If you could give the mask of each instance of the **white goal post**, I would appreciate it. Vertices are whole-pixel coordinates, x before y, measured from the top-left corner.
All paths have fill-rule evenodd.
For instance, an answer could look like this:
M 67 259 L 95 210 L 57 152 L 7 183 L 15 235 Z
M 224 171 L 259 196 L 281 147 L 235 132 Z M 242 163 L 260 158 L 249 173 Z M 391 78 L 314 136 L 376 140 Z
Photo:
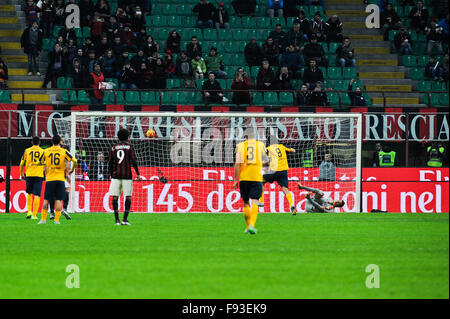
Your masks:
M 300 114 L 286 113 L 219 113 L 129 112 L 72 112 L 70 116 L 55 120 L 56 131 L 70 147 L 71 154 L 77 154 L 80 166 L 71 177 L 70 210 L 74 212 L 111 212 L 111 201 L 108 193 L 109 179 L 107 172 L 108 151 L 117 140 L 117 131 L 124 126 L 130 133 L 130 142 L 135 148 L 141 175 L 145 180 L 133 183 L 132 212 L 241 212 L 242 208 L 239 191 L 232 188 L 233 180 L 234 151 L 236 144 L 244 140 L 244 129 L 252 129 L 258 138 L 268 146 L 275 135 L 279 143 L 296 151 L 287 154 L 289 169 L 289 190 L 292 194 L 298 211 L 304 211 L 305 193 L 297 189 L 297 182 L 320 189 L 334 200 L 342 199 L 347 203 L 341 208 L 336 208 L 336 212 L 361 212 L 361 169 L 362 115 L 346 113 L 304 113 Z M 279 185 L 267 183 L 264 187 L 264 206 L 260 212 L 290 212 Z M 146 132 L 151 129 L 157 133 L 155 138 L 146 137 Z M 123 199 L 119 206 L 123 210 Z

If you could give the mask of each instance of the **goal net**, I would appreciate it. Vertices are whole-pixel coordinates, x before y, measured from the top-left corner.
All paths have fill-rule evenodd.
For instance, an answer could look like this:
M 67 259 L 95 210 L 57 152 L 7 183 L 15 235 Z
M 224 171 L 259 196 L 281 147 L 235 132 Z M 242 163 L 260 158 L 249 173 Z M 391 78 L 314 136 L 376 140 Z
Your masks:
M 135 149 L 142 180 L 133 182 L 132 212 L 242 212 L 242 205 L 239 190 L 233 188 L 233 171 L 236 145 L 244 140 L 244 129 L 254 130 L 257 139 L 269 146 L 276 137 L 278 143 L 296 151 L 287 153 L 289 169 L 289 190 L 292 194 L 298 212 L 305 212 L 306 191 L 298 189 L 297 183 L 320 189 L 333 200 L 345 200 L 345 207 L 335 209 L 336 212 L 359 212 L 361 187 L 361 114 L 295 114 L 177 113 L 73 112 L 70 116 L 55 120 L 56 129 L 80 163 L 71 178 L 70 210 L 76 212 L 112 212 L 112 201 L 109 195 L 108 156 L 110 148 L 117 142 L 117 133 L 120 128 L 127 128 L 130 133 L 130 142 Z M 264 185 L 264 207 L 260 207 L 260 212 L 289 212 L 289 205 L 279 185 L 275 183 Z M 148 130 L 154 130 L 157 137 L 150 138 L 145 135 Z M 125 204 L 122 197 L 118 208 L 122 211 Z

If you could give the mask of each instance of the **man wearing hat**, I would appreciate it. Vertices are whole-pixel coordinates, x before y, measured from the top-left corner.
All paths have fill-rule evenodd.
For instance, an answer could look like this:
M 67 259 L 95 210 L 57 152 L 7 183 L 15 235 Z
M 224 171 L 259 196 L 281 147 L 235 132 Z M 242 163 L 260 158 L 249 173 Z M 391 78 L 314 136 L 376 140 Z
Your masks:
M 219 2 L 218 5 L 218 10 L 215 11 L 213 16 L 213 20 L 217 31 L 218 33 L 220 28 L 224 28 L 228 30 L 230 30 L 229 19 L 229 15 L 227 11 L 225 10 L 223 2 Z

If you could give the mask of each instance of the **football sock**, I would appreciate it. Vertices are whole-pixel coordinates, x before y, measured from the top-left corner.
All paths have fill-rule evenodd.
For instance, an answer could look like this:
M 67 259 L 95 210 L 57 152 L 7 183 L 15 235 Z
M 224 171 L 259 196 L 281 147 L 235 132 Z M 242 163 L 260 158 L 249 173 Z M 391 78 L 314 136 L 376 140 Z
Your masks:
M 251 213 L 250 224 L 251 226 L 255 227 L 256 219 L 257 221 L 258 211 L 258 206 L 254 204 L 253 204 L 251 208 L 250 215 Z
M 34 198 L 33 205 L 33 216 L 36 216 L 37 214 L 40 202 L 40 197 L 35 196 Z
M 286 199 L 288 200 L 289 206 L 290 207 L 294 206 L 293 205 L 292 195 L 289 191 L 286 195 Z
M 127 198 L 125 199 L 125 203 L 124 218 L 123 218 L 126 222 L 127 220 L 127 219 L 131 206 L 131 199 Z
M 56 211 L 55 214 L 54 220 L 55 222 L 59 222 L 60 217 L 61 215 L 61 211 Z
M 115 219 L 116 221 L 119 220 L 118 203 L 118 199 L 113 199 L 112 202 L 113 209 L 114 211 Z
M 31 194 L 27 194 L 26 198 L 28 213 L 31 213 L 32 211 L 33 195 Z
M 64 210 L 67 210 L 69 199 L 69 192 L 65 192 L 65 198 L 64 196 L 63 206 Z
M 45 221 L 47 217 L 48 211 L 47 209 L 42 209 L 41 218 L 42 221 Z
M 250 216 L 251 218 L 250 211 L 250 207 L 248 206 L 244 206 L 243 212 L 244 210 L 244 216 L 247 228 L 249 227 L 250 223 Z
M 54 212 L 55 200 L 51 200 L 49 203 L 51 213 L 52 212 Z

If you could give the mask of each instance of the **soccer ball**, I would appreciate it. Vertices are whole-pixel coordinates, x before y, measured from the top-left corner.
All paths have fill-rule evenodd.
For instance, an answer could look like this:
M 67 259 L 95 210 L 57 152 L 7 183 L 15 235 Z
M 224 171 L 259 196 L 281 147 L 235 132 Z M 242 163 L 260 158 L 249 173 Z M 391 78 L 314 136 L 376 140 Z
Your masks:
M 154 131 L 156 130 L 150 129 L 146 132 L 146 137 L 151 138 L 155 138 L 156 136 L 156 132 Z

